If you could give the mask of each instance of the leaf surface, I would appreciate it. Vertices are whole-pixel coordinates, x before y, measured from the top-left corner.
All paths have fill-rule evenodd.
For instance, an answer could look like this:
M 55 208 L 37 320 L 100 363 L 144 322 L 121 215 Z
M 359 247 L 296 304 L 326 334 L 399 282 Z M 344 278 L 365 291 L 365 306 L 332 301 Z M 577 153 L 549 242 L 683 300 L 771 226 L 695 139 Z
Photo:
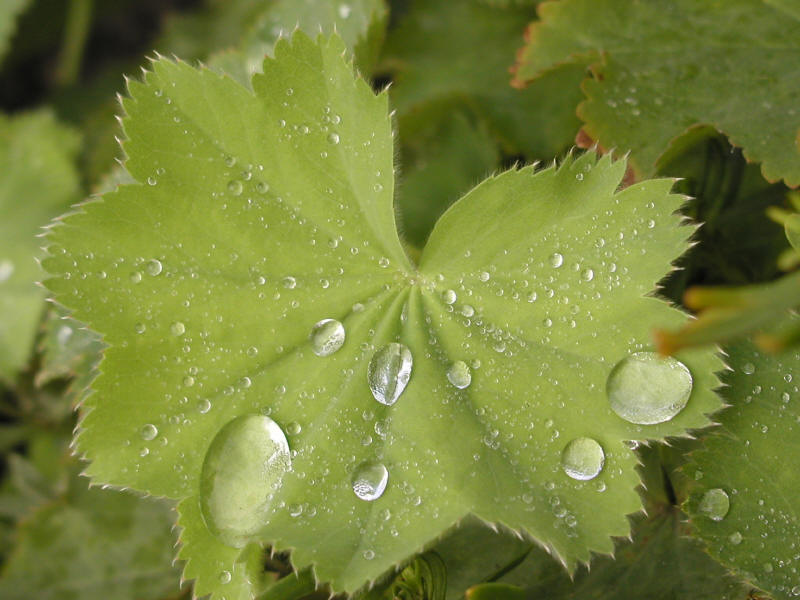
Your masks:
M 0 6 L 0 65 L 8 49 L 9 44 L 14 32 L 17 18 L 28 6 L 30 0 L 5 0 Z
M 80 191 L 79 182 L 74 163 L 78 148 L 79 139 L 75 132 L 57 123 L 50 113 L 40 112 L 11 117 L 0 115 L 0 379 L 10 380 L 29 358 L 37 325 L 44 309 L 44 291 L 34 283 L 41 278 L 41 272 L 35 260 L 42 242 L 36 237 L 41 227 L 78 197 Z
M 733 370 L 724 375 L 724 397 L 732 405 L 718 415 L 723 430 L 717 435 L 709 436 L 703 448 L 693 454 L 685 471 L 694 485 L 686 505 L 694 530 L 706 543 L 713 556 L 778 599 L 793 598 L 800 594 L 797 540 L 800 536 L 800 502 L 796 493 L 799 479 L 794 460 L 800 452 L 800 393 L 798 389 L 800 355 L 796 350 L 777 356 L 766 355 L 748 342 L 729 348 L 728 361 Z M 725 491 L 730 507 L 719 521 L 703 509 L 703 499 L 708 492 L 716 489 Z
M 720 361 L 707 350 L 679 354 L 694 379 L 687 408 L 668 421 L 652 425 L 629 424 L 610 409 L 604 387 L 614 365 L 634 352 L 648 351 L 651 322 L 682 323 L 683 314 L 648 293 L 685 246 L 689 232 L 674 213 L 683 197 L 669 193 L 673 181 L 654 180 L 618 191 L 626 164 L 588 154 L 540 172 L 529 166 L 485 181 L 452 206 L 438 222 L 416 268 L 405 255 L 394 224 L 392 142 L 386 92 L 376 96 L 343 59 L 344 44 L 336 37 L 314 41 L 297 32 L 292 42 L 278 41 L 276 54 L 252 80 L 254 93 L 215 73 L 160 59 L 124 102 L 127 169 L 142 184 L 122 186 L 62 221 L 49 236 L 48 287 L 110 344 L 84 414 L 76 446 L 93 461 L 87 470 L 96 480 L 180 499 L 183 554 L 201 592 L 220 594 L 220 565 L 235 596 L 247 595 L 247 569 L 235 580 L 239 551 L 217 544 L 203 556 L 209 516 L 198 506 L 203 466 L 216 435 L 224 441 L 237 417 L 268 414 L 288 437 L 292 466 L 283 476 L 254 541 L 291 549 L 294 565 L 309 565 L 337 591 L 353 591 L 411 555 L 469 513 L 529 533 L 570 567 L 612 547 L 609 536 L 629 533 L 625 514 L 638 509 L 636 457 L 621 441 L 678 435 L 703 425 L 720 402 L 713 392 Z M 412 358 L 410 381 L 393 406 L 379 402 L 367 382 L 373 359 L 392 343 L 404 344 Z M 590 482 L 569 478 L 560 464 L 565 445 L 577 437 L 593 437 L 604 451 L 603 470 Z M 354 495 L 353 478 L 364 461 L 378 461 L 388 469 L 388 485 L 373 503 Z M 347 336 L 338 351 L 319 357 L 309 336 L 316 323 L 326 318 L 341 321 Z M 225 489 L 232 499 L 258 485 L 257 478 Z M 448 375 L 455 361 L 463 361 L 459 388 Z M 228 462 L 234 478 L 241 461 Z
M 735 146 L 741 146 L 747 159 L 762 164 L 762 172 L 768 181 L 782 179 L 792 186 L 800 185 L 800 155 L 795 142 L 800 123 L 800 112 L 797 108 L 800 87 L 795 66 L 800 56 L 800 23 L 796 3 L 755 0 L 732 0 L 721 5 L 711 0 L 648 0 L 631 4 L 622 0 L 569 0 L 539 5 L 540 22 L 532 24 L 518 62 L 516 77 L 520 84 L 573 64 L 591 66 L 594 76 L 585 80 L 582 86 L 587 98 L 578 109 L 589 135 L 605 147 L 631 151 L 631 163 L 641 177 L 653 175 L 657 160 L 672 139 L 697 123 L 712 125 L 727 135 Z

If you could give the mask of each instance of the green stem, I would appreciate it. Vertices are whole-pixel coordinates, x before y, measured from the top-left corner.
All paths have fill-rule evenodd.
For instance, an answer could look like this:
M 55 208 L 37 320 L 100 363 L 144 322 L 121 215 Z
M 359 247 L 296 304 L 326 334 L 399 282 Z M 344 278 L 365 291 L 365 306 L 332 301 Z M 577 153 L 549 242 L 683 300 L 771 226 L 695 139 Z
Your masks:
M 93 7 L 93 0 L 71 0 L 68 10 L 61 49 L 55 74 L 55 82 L 58 87 L 67 87 L 77 83 L 84 51 L 92 19 Z

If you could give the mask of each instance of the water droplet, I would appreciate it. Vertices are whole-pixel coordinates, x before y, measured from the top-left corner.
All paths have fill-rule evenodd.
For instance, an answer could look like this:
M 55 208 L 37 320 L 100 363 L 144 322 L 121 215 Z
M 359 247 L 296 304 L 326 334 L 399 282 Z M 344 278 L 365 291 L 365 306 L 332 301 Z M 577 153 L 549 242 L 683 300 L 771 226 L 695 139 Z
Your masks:
M 375 553 L 373 550 L 367 549 L 368 550 L 364 550 L 363 554 L 362 554 L 365 560 L 370 560 L 374 559 L 375 555 Z
M 467 388 L 471 382 L 471 372 L 469 366 L 463 361 L 457 361 L 452 364 L 447 373 L 447 377 L 452 385 L 459 389 Z
M 330 143 L 335 145 L 339 143 L 340 139 L 340 136 L 336 133 L 330 133 L 327 137 L 327 141 Z
M 582 279 L 587 282 L 592 281 L 594 277 L 594 273 L 593 269 L 589 268 L 587 268 L 582 271 L 581 276 Z
M 148 185 L 153 186 L 157 185 L 157 181 L 155 177 L 151 176 L 149 176 L 146 181 L 147 181 Z
M 153 259 L 148 262 L 146 266 L 146 270 L 149 275 L 153 276 L 157 276 L 162 272 L 163 268 L 162 264 L 158 259 Z
M 447 289 L 442 295 L 443 300 L 446 304 L 451 305 L 455 303 L 457 299 L 457 295 L 455 291 L 451 289 Z
M 731 543 L 735 545 L 739 545 L 743 540 L 743 538 L 742 534 L 738 531 L 737 531 L 733 533 L 728 538 Z
M 293 289 L 296 287 L 297 283 L 296 279 L 292 276 L 288 276 L 283 278 L 282 282 L 283 286 L 287 289 Z
M 209 530 L 226 544 L 236 547 L 243 547 L 251 536 L 257 533 L 266 521 L 266 514 L 274 493 L 279 489 L 284 473 L 290 469 L 291 463 L 288 443 L 283 431 L 271 418 L 261 415 L 245 415 L 234 419 L 221 428 L 213 440 L 204 460 L 201 473 L 200 494 L 202 515 Z
M 410 378 L 412 366 L 412 356 L 410 350 L 405 346 L 399 343 L 390 343 L 377 350 L 372 357 L 368 366 L 368 384 L 375 399 L 379 402 L 386 405 L 393 405 L 397 400 L 404 390 Z
M 152 424 L 146 424 L 141 428 L 140 433 L 142 439 L 146 441 L 150 441 L 156 438 L 158 434 L 158 430 L 156 426 Z
M 473 316 L 475 312 L 474 308 L 470 305 L 466 304 L 462 306 L 461 310 L 461 314 L 466 317 L 468 317 L 468 318 Z
M 8 259 L 3 259 L 0 263 L 0 283 L 7 281 L 13 273 L 15 269 L 14 265 L 12 261 Z
M 173 335 L 178 336 L 182 336 L 185 332 L 185 325 L 179 321 L 175 321 L 170 326 L 170 331 Z
M 229 584 L 232 579 L 232 575 L 229 571 L 225 570 L 220 573 L 219 578 L 219 582 L 224 585 L 225 584 Z
M 718 488 L 714 488 L 705 492 L 698 506 L 698 511 L 704 514 L 714 521 L 721 521 L 728 513 L 730 506 L 730 502 L 728 494 L 722 489 Z
M 302 430 L 302 426 L 297 422 L 292 422 L 287 425 L 287 433 L 291 435 L 298 435 Z
M 638 352 L 630 355 L 619 362 L 611 371 L 607 380 L 606 391 L 612 409 L 622 418 L 632 423 L 649 425 L 669 421 L 685 407 L 691 394 L 693 382 L 691 373 L 683 363 L 671 357 L 663 358 L 652 352 Z
M 142 278 L 142 274 L 137 271 L 135 271 L 131 273 L 130 277 L 130 281 L 133 283 L 137 283 L 141 282 Z
M 484 282 L 488 282 L 490 280 L 491 276 L 488 272 L 484 271 L 479 274 L 479 277 L 480 281 Z
M 310 336 L 312 351 L 318 356 L 323 357 L 333 354 L 341 348 L 345 341 L 345 330 L 341 322 L 334 319 L 323 319 L 315 324 L 312 329 Z
M 744 373 L 749 375 L 754 373 L 755 371 L 755 366 L 751 363 L 747 362 L 742 367 L 743 374 Z
M 388 481 L 388 470 L 382 463 L 371 461 L 367 461 L 360 464 L 356 469 L 353 475 L 352 482 L 352 488 L 355 494 L 359 499 L 367 501 L 373 501 L 379 498 L 385 491 Z
M 268 183 L 261 181 L 256 184 L 256 188 L 257 192 L 261 194 L 265 194 L 269 191 L 270 187 Z
M 569 477 L 579 480 L 590 480 L 596 477 L 601 471 L 604 465 L 605 455 L 603 449 L 596 440 L 586 437 L 581 437 L 573 440 L 567 444 L 562 453 L 561 460 L 562 468 Z
M 140 334 L 144 333 L 146 329 L 146 325 L 144 323 L 138 322 L 137 322 L 134 327 L 134 331 L 138 334 Z
M 241 181 L 237 180 L 231 180 L 227 185 L 228 191 L 235 196 L 239 196 L 243 191 L 243 185 Z
M 558 253 L 554 253 L 549 257 L 549 261 L 550 265 L 554 268 L 558 268 L 562 266 L 564 262 L 564 258 L 562 254 Z
M 230 155 L 226 155 L 224 158 L 224 162 L 227 167 L 233 167 L 236 163 L 236 159 L 234 156 Z
M 198 411 L 202 414 L 206 414 L 210 410 L 212 406 L 211 402 L 207 399 L 202 399 L 198 401 L 197 406 Z

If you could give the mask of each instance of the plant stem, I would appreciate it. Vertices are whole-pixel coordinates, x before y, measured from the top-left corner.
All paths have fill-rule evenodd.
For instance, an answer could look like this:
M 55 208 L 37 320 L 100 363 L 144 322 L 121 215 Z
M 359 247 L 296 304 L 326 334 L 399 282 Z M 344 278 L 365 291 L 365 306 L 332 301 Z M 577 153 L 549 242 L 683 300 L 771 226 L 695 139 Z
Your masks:
M 71 0 L 68 10 L 61 49 L 55 73 L 55 82 L 57 87 L 67 87 L 77 83 L 84 51 L 91 23 L 93 10 L 93 0 Z

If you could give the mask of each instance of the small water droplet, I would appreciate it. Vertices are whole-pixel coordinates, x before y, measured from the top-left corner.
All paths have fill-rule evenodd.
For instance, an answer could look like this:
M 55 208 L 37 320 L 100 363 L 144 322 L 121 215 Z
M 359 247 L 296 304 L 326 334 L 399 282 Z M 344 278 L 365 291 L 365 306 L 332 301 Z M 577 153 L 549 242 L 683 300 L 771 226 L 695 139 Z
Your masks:
M 443 300 L 447 305 L 451 305 L 455 303 L 457 299 L 457 295 L 455 291 L 451 289 L 447 289 L 442 295 Z
M 339 143 L 340 141 L 340 136 L 336 133 L 332 133 L 334 132 L 328 134 L 327 139 L 328 142 L 335 145 Z
M 302 430 L 302 426 L 297 422 L 292 422 L 287 425 L 287 433 L 291 435 L 298 435 Z
M 12 261 L 8 259 L 3 259 L 0 263 L 0 283 L 7 281 L 13 273 L 15 269 L 14 265 Z
M 334 319 L 323 319 L 315 324 L 312 329 L 310 336 L 312 350 L 315 355 L 322 357 L 328 356 L 339 350 L 345 342 L 345 329 L 341 322 Z
M 226 544 L 235 547 L 243 547 L 253 535 L 257 533 L 266 521 L 266 514 L 273 496 L 280 487 L 284 473 L 290 469 L 291 463 L 288 443 L 285 434 L 273 420 L 263 415 L 244 415 L 234 419 L 221 428 L 212 441 L 203 463 L 200 484 L 200 499 L 203 518 L 210 531 Z
M 718 488 L 714 488 L 705 492 L 698 506 L 698 511 L 704 514 L 714 521 L 721 521 L 728 513 L 730 506 L 730 502 L 728 494 L 722 489 Z
M 491 276 L 487 271 L 484 271 L 479 274 L 479 277 L 480 281 L 484 282 L 488 282 L 490 280 Z
M 146 441 L 150 441 L 156 438 L 158 434 L 158 430 L 156 426 L 152 424 L 146 424 L 141 428 L 140 433 L 141 438 Z
M 236 163 L 236 159 L 234 156 L 230 155 L 226 155 L 224 158 L 224 162 L 227 167 L 233 167 Z
M 373 355 L 368 366 L 368 384 L 375 399 L 379 402 L 386 405 L 393 405 L 397 400 L 404 390 L 410 378 L 412 367 L 412 356 L 410 351 L 405 345 L 398 343 L 390 343 L 377 350 Z
M 152 259 L 147 263 L 146 268 L 147 273 L 152 276 L 156 276 L 160 274 L 163 270 L 163 266 L 161 262 L 157 259 Z
M 621 417 L 631 423 L 649 425 L 669 421 L 685 407 L 691 394 L 693 382 L 691 373 L 683 363 L 671 357 L 663 358 L 652 352 L 641 352 L 632 354 L 618 362 L 611 371 L 607 380 L 606 391 L 612 409 Z
M 130 277 L 130 281 L 133 283 L 137 283 L 141 282 L 142 278 L 142 274 L 137 271 L 135 271 L 131 273 Z
M 232 579 L 232 575 L 229 571 L 225 570 L 220 573 L 219 578 L 219 582 L 224 585 L 225 584 L 229 584 Z
M 137 322 L 134 327 L 134 331 L 138 334 L 140 334 L 144 333 L 146 329 L 146 325 L 144 323 L 138 322 Z
M 447 372 L 447 377 L 452 385 L 459 389 L 467 388 L 471 382 L 471 372 L 469 366 L 463 361 L 460 360 L 453 363 Z
M 207 399 L 200 399 L 197 404 L 197 408 L 200 413 L 204 414 L 208 413 L 212 406 L 211 402 Z
M 594 277 L 594 273 L 593 269 L 589 268 L 587 268 L 582 271 L 581 276 L 582 279 L 587 282 L 592 281 Z
M 755 366 L 751 363 L 747 362 L 749 363 L 745 363 L 742 367 L 742 372 L 748 375 L 753 374 L 755 371 Z
M 182 336 L 185 332 L 185 325 L 179 321 L 175 321 L 170 326 L 170 331 L 173 335 L 178 336 Z
M 153 186 L 157 185 L 157 181 L 155 177 L 151 176 L 149 176 L 146 181 L 147 181 L 148 185 Z
M 243 191 L 243 185 L 241 181 L 237 180 L 231 180 L 227 185 L 228 191 L 235 196 L 239 196 Z
M 573 440 L 566 445 L 561 455 L 561 465 L 566 474 L 570 477 L 577 480 L 590 480 L 596 477 L 601 471 L 604 465 L 605 455 L 603 449 L 596 440 L 586 437 L 580 437 Z
M 371 461 L 367 461 L 360 464 L 354 472 L 352 480 L 352 488 L 355 494 L 359 499 L 367 501 L 373 501 L 381 497 L 385 490 L 388 482 L 388 470 L 382 463 Z
M 475 311 L 473 307 L 470 305 L 466 304 L 462 306 L 461 310 L 461 314 L 466 317 L 471 317 L 474 315 Z
M 283 278 L 282 283 L 285 289 L 293 289 L 297 286 L 297 282 L 294 276 L 287 276 Z
M 743 538 L 742 534 L 738 531 L 737 531 L 733 533 L 728 538 L 731 543 L 735 545 L 739 545 L 743 540 Z
M 564 262 L 564 258 L 562 254 L 558 253 L 553 253 L 549 258 L 549 262 L 552 268 L 560 268 Z

